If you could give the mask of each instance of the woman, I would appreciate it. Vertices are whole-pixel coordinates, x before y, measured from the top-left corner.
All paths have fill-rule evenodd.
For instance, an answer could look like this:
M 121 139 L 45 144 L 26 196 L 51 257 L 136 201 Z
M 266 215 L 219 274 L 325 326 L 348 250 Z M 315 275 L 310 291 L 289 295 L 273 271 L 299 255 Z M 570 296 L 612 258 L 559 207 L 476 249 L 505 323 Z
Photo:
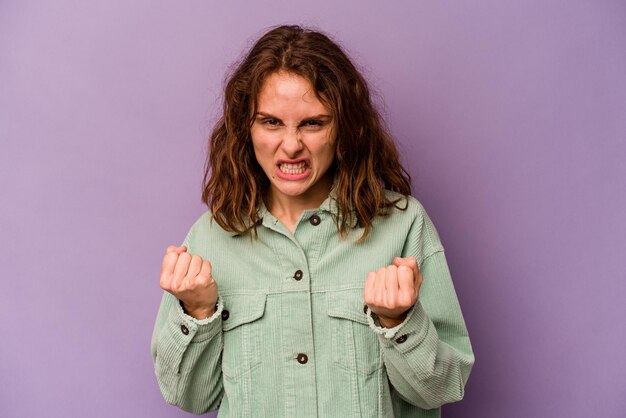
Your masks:
M 371 102 L 367 84 L 341 49 L 323 34 L 295 26 L 283 26 L 269 31 L 255 44 L 230 77 L 225 90 L 224 114 L 212 133 L 202 198 L 210 209 L 192 227 L 181 247 L 168 247 L 163 262 L 160 284 L 165 291 L 153 333 L 152 352 L 160 388 L 166 401 L 196 414 L 219 408 L 219 416 L 290 417 L 438 417 L 440 405 L 461 399 L 474 359 L 439 237 L 421 205 L 410 196 L 410 178 L 399 162 L 398 153 Z

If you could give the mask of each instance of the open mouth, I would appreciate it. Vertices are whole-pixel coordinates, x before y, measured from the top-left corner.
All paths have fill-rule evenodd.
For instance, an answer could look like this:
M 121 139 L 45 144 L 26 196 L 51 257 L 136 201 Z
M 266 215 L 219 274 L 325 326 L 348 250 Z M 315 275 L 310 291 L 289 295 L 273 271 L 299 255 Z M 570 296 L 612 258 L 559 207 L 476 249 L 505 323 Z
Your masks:
M 305 172 L 307 165 L 305 161 L 301 161 L 301 162 L 295 164 L 287 163 L 283 163 L 279 164 L 279 167 L 280 171 L 286 174 L 301 174 Z

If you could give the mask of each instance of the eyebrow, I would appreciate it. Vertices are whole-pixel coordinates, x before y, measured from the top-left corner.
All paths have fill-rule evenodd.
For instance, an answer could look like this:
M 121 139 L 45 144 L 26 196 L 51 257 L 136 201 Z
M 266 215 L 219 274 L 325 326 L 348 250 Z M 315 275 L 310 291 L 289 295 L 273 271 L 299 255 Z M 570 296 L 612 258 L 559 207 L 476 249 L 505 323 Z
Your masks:
M 331 115 L 325 114 L 319 114 L 317 115 L 309 116 L 302 119 L 303 121 L 305 120 L 320 119 L 327 119 L 331 118 Z M 256 117 L 262 117 L 274 119 L 278 120 L 282 120 L 281 119 L 268 113 L 264 112 L 256 112 Z

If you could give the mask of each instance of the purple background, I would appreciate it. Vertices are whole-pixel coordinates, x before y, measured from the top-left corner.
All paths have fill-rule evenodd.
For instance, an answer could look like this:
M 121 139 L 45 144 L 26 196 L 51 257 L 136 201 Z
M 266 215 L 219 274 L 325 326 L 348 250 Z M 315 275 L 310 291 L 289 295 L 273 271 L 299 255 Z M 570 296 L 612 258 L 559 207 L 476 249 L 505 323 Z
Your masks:
M 189 415 L 163 403 L 154 377 L 148 344 L 161 293 L 157 281 L 165 246 L 181 242 L 190 225 L 204 209 L 199 197 L 206 138 L 216 117 L 224 72 L 246 46 L 269 26 L 285 22 L 316 25 L 336 37 L 364 71 L 384 104 L 384 112 L 414 179 L 415 195 L 424 203 L 442 236 L 477 358 L 464 402 L 444 408 L 445 418 L 622 417 L 626 415 L 626 325 L 626 256 L 626 4 L 622 1 L 353 1 L 277 1 L 220 3 L 209 1 L 0 1 L 0 415 L 1 417 L 184 417 Z

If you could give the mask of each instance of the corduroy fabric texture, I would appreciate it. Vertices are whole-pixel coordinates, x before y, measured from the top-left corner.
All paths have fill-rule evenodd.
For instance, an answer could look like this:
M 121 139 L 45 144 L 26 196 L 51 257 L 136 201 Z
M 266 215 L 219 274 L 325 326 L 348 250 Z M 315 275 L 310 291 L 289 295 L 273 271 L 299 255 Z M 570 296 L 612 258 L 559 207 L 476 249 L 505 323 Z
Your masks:
M 335 207 L 332 195 L 318 209 L 304 211 L 292 234 L 265 209 L 256 240 L 249 234 L 236 235 L 225 231 L 206 213 L 194 224 L 184 242 L 191 254 L 196 254 L 211 262 L 213 275 L 219 287 L 220 307 L 212 318 L 198 321 L 184 314 L 176 298 L 164 292 L 152 339 L 152 354 L 159 386 L 166 401 L 190 412 L 199 413 L 219 409 L 218 417 L 440 417 L 440 405 L 461 399 L 474 359 L 469 339 L 438 234 L 420 203 L 410 196 L 405 210 L 393 209 L 389 215 L 376 217 L 371 235 L 362 243 L 355 243 L 363 231 L 356 225 L 348 237 L 340 239 L 335 226 Z M 424 279 L 418 302 L 401 325 L 389 330 L 377 328 L 364 304 L 363 293 L 365 280 L 369 272 L 391 264 L 395 256 L 416 258 Z M 321 222 L 309 221 L 316 215 Z M 390 192 L 389 197 L 400 197 Z

